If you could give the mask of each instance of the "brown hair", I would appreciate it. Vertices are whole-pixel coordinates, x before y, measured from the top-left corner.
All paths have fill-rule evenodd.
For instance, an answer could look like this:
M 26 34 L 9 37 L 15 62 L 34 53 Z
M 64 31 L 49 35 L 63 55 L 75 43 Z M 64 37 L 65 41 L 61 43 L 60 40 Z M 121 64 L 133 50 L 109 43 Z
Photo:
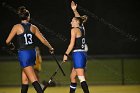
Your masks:
M 18 8 L 17 12 L 19 16 L 21 19 L 22 20 L 26 20 L 30 14 L 28 10 L 23 6 L 22 6 Z

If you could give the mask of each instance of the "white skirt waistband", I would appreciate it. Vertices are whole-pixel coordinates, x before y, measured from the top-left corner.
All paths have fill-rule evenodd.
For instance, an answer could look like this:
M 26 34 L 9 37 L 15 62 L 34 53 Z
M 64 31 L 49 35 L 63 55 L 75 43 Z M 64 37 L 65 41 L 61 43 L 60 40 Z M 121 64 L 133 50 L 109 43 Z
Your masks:
M 73 50 L 73 52 L 87 52 L 85 50 L 81 49 L 75 49 L 77 50 Z

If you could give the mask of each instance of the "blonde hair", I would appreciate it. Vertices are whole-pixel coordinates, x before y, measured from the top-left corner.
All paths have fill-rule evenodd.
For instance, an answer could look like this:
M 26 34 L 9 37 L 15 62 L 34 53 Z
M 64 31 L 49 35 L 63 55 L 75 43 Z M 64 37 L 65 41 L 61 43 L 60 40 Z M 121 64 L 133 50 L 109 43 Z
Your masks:
M 88 17 L 87 15 L 83 15 L 84 16 L 81 16 L 82 21 L 83 19 L 83 23 L 85 23 L 87 21 Z
M 87 21 L 88 17 L 87 15 L 85 15 L 78 17 L 74 17 L 75 19 L 79 21 L 79 25 L 81 26 L 83 24 Z

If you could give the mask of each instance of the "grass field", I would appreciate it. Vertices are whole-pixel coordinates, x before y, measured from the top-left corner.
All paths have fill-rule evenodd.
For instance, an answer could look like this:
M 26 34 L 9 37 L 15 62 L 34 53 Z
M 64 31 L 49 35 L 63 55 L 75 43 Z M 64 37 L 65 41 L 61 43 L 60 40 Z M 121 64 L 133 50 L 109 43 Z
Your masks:
M 130 86 L 126 85 L 128 86 L 124 85 L 126 86 L 112 85 L 114 86 L 89 86 L 90 92 L 91 93 L 140 93 L 140 85 L 130 85 L 132 86 L 128 85 Z M 64 86 L 66 87 L 59 86 L 61 87 L 48 87 L 45 91 L 44 93 L 69 93 L 69 86 Z M 0 87 L 0 93 L 20 93 L 20 87 Z M 36 92 L 32 86 L 31 88 L 30 86 L 29 91 L 28 93 L 36 93 Z M 78 87 L 76 91 L 76 93 L 83 93 L 80 87 Z
M 94 59 L 92 60 L 88 60 L 87 70 L 86 71 L 87 81 L 89 85 L 90 93 L 140 93 L 140 73 L 139 75 L 140 67 L 140 59 L 98 59 Z M 0 93 L 20 93 L 20 87 L 13 87 L 15 86 L 19 86 L 21 83 L 21 72 L 20 67 L 18 61 L 4 61 L 0 62 Z M 71 62 L 68 62 L 62 65 L 62 66 L 66 74 L 65 78 L 60 71 L 57 74 L 54 79 L 54 80 L 56 83 L 56 87 L 48 87 L 45 92 L 46 93 L 69 93 L 69 82 L 70 84 L 69 77 L 71 65 Z M 51 61 L 43 61 L 42 66 L 42 70 L 40 74 L 40 79 L 48 81 L 50 77 L 54 72 L 57 67 L 57 64 L 53 61 L 49 60 Z M 30 84 L 29 92 L 27 93 L 36 93 L 36 92 L 32 86 Z M 76 92 L 77 93 L 83 93 L 80 86 L 79 87 L 79 83 Z M 126 85 L 122 85 L 122 76 L 124 79 L 124 84 Z M 122 70 L 122 61 L 124 65 Z M 123 74 L 122 72 L 123 70 Z
M 140 84 L 140 73 L 139 75 L 140 67 L 140 59 L 125 59 L 123 60 L 124 66 L 122 70 L 122 60 L 120 59 L 94 59 L 92 60 L 88 60 L 86 76 L 87 76 L 87 80 L 88 84 L 93 85 L 100 85 L 105 84 L 103 85 L 118 84 L 122 85 L 122 76 L 124 79 L 124 84 Z M 0 86 L 4 86 L 9 85 L 13 86 L 14 85 L 20 85 L 21 78 L 20 74 L 21 72 L 20 67 L 18 61 L 3 61 L 1 62 L 0 63 Z M 42 66 L 42 70 L 40 74 L 40 77 L 41 81 L 44 80 L 49 80 L 50 77 L 54 72 L 57 67 L 57 65 L 55 61 L 49 61 L 43 60 Z M 55 80 L 58 85 L 68 85 L 69 83 L 69 79 L 71 64 L 71 62 L 68 62 L 62 65 L 62 66 L 66 74 L 65 78 L 60 71 L 59 71 L 55 77 Z M 123 75 L 122 73 L 123 70 Z

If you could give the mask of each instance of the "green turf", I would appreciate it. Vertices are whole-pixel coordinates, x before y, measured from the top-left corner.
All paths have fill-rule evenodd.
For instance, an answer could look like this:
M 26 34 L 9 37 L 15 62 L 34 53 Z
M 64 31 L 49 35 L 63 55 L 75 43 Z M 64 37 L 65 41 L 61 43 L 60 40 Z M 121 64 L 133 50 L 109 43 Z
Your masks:
M 140 84 L 139 86 L 137 85 L 133 86 L 135 85 L 131 86 L 133 85 L 129 86 L 118 86 L 114 85 L 116 86 L 89 86 L 90 93 L 140 93 Z M 44 93 L 69 93 L 69 86 L 64 86 L 66 87 L 48 87 L 45 91 Z M 0 87 L 0 93 L 20 93 L 20 87 Z M 36 92 L 33 87 L 30 87 L 28 93 L 36 93 Z M 81 87 L 77 87 L 76 93 L 83 93 Z
M 124 63 L 124 83 L 127 84 L 140 84 L 140 73 L 139 75 L 140 67 L 140 59 L 123 59 L 125 60 L 119 59 L 94 59 L 92 60 L 88 60 L 87 68 L 86 72 L 87 80 L 88 84 L 122 84 L 122 60 Z M 20 67 L 18 61 L 2 61 L 4 62 L 0 62 L 0 86 L 9 85 L 20 85 L 21 77 L 20 72 L 21 74 Z M 41 70 L 40 77 L 41 81 L 44 80 L 48 81 L 50 77 L 54 72 L 57 67 L 57 66 L 56 62 L 43 60 L 42 67 L 42 72 Z M 69 77 L 71 66 L 71 62 L 68 62 L 62 65 L 62 66 L 66 74 L 65 78 L 60 71 L 59 71 L 55 77 L 55 82 L 56 80 L 57 85 L 69 85 Z

